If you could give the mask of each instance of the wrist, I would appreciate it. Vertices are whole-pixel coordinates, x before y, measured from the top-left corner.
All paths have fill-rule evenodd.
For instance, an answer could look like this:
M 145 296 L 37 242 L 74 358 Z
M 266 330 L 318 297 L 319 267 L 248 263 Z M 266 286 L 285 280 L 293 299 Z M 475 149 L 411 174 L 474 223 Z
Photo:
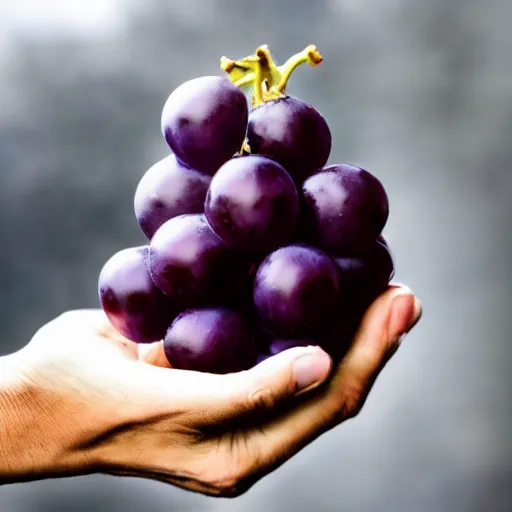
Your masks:
M 29 479 L 31 474 L 39 472 L 39 468 L 45 465 L 47 448 L 38 438 L 38 431 L 44 434 L 45 426 L 40 421 L 40 416 L 35 412 L 38 408 L 36 395 L 25 382 L 19 366 L 19 353 L 0 357 L 0 483 L 14 482 Z
M 57 424 L 59 400 L 46 390 L 39 388 L 27 378 L 23 369 L 22 351 L 14 354 L 0 357 L 0 484 L 42 479 L 57 476 L 69 476 L 79 474 L 81 467 L 71 451 L 65 449 L 59 436 L 62 426 Z

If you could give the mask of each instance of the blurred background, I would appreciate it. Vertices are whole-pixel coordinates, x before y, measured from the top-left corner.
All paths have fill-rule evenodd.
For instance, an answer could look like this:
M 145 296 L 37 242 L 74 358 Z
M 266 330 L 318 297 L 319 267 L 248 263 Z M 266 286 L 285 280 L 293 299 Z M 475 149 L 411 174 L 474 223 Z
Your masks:
M 6 354 L 23 346 L 41 325 L 69 308 L 97 307 L 97 276 L 104 262 L 117 250 L 145 242 L 133 215 L 133 193 L 144 171 L 168 153 L 160 133 L 160 113 L 167 96 L 179 83 L 197 76 L 219 73 L 219 57 L 244 57 L 266 42 L 280 63 L 310 43 L 317 44 L 326 61 L 317 68 L 302 67 L 293 77 L 288 91 L 315 105 L 327 118 L 335 140 L 330 162 L 346 162 L 365 167 L 381 179 L 390 196 L 391 214 L 385 233 L 396 257 L 397 280 L 407 283 L 424 303 L 424 318 L 383 373 L 360 416 L 322 437 L 238 500 L 209 499 L 149 481 L 97 476 L 0 487 L 0 512 L 17 512 L 310 511 L 499 512 L 512 510 L 512 321 L 511 308 L 512 214 L 512 30 L 512 4 L 507 0 L 314 0 L 165 0 L 0 0 L 0 353 Z

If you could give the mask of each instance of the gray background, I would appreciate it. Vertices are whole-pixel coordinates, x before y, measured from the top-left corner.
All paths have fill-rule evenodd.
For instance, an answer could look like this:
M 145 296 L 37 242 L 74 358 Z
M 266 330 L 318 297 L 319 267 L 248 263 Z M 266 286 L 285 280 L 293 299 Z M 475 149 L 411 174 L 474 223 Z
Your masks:
M 40 325 L 68 308 L 97 306 L 96 283 L 101 264 L 117 250 L 144 242 L 133 215 L 133 192 L 144 170 L 167 153 L 159 129 L 161 108 L 172 89 L 186 79 L 218 72 L 219 56 L 243 57 L 265 42 L 281 62 L 309 43 L 316 43 L 326 59 L 322 66 L 297 70 L 289 91 L 314 104 L 328 118 L 335 140 L 330 162 L 348 162 L 366 167 L 384 182 L 391 200 L 391 213 L 386 233 L 395 254 L 398 280 L 408 283 L 424 303 L 424 319 L 379 379 L 362 415 L 320 439 L 236 501 L 208 499 L 153 482 L 98 476 L 2 487 L 0 491 L 0 512 L 121 511 L 352 511 L 463 512 L 512 510 L 512 481 L 511 306 L 512 58 L 512 4 L 507 0 L 266 0 L 100 1 L 0 0 L 0 351 L 5 354 L 24 345 Z

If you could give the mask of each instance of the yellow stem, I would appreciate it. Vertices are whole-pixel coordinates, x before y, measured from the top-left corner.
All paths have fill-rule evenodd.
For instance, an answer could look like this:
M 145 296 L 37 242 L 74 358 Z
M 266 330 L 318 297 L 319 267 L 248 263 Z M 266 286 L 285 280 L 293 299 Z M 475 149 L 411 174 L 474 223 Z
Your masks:
M 324 60 L 315 45 L 308 45 L 303 51 L 291 57 L 281 66 L 277 66 L 267 45 L 262 45 L 256 50 L 255 54 L 236 61 L 223 56 L 220 61 L 221 68 L 228 73 L 229 78 L 237 87 L 243 87 L 252 84 L 253 88 L 253 106 L 257 106 L 267 101 L 286 96 L 286 88 L 291 75 L 298 66 L 307 62 L 314 67 Z

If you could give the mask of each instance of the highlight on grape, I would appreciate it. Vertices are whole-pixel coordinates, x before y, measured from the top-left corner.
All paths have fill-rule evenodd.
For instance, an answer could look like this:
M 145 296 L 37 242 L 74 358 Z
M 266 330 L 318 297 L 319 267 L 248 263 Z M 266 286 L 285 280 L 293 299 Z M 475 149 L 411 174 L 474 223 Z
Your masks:
M 139 344 L 163 340 L 165 355 L 173 368 L 221 374 L 245 370 L 282 351 L 295 346 L 319 345 L 337 360 L 345 354 L 363 315 L 372 301 L 387 288 L 394 273 L 394 264 L 388 245 L 382 235 L 389 213 L 388 197 L 380 180 L 368 171 L 345 163 L 328 163 L 333 139 L 326 119 L 317 109 L 286 92 L 290 76 L 300 64 L 319 65 L 324 59 L 313 44 L 278 66 L 265 44 L 254 53 L 237 61 L 222 56 L 220 63 L 224 76 L 205 76 L 186 81 L 171 93 L 162 109 L 161 130 L 170 152 L 164 159 L 154 164 L 141 178 L 134 197 L 135 217 L 148 241 L 146 246 L 127 248 L 109 258 L 100 273 L 98 286 L 101 305 L 113 326 L 127 338 Z

